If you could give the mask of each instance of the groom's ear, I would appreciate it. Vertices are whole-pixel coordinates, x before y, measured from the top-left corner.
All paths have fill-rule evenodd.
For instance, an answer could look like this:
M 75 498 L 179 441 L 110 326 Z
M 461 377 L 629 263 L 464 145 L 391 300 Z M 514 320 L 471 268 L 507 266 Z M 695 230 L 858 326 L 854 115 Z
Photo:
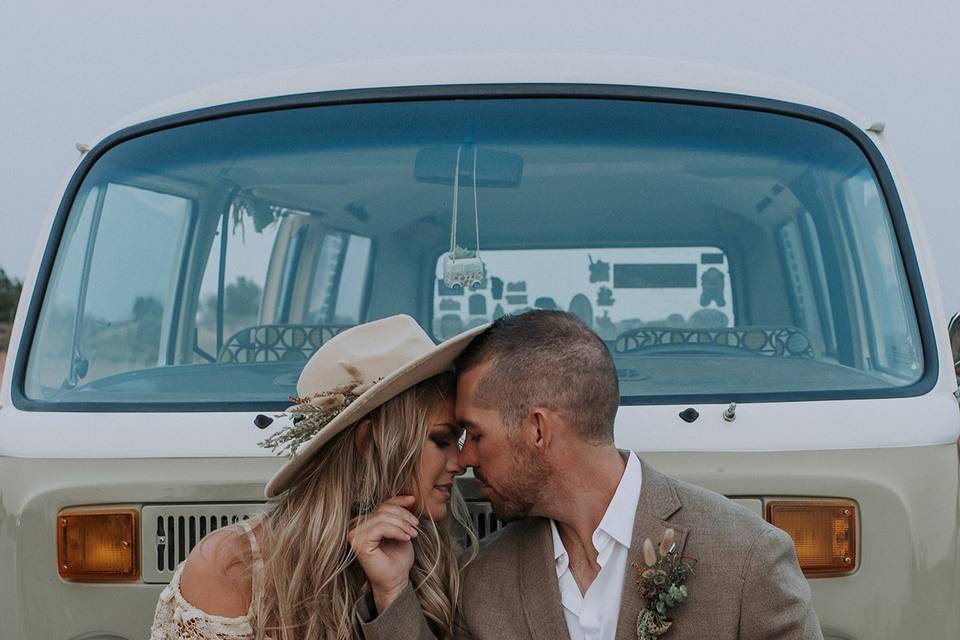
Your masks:
M 530 414 L 531 437 L 533 446 L 542 452 L 544 452 L 551 441 L 553 436 L 553 424 L 555 416 L 549 411 L 538 408 L 534 408 Z

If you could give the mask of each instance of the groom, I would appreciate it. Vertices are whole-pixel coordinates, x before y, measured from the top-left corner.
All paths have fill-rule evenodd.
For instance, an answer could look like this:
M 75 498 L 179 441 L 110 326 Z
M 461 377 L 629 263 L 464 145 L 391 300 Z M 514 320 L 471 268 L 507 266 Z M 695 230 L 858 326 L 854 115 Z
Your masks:
M 661 474 L 632 454 L 614 446 L 614 419 L 619 403 L 618 379 L 612 357 L 601 339 L 573 315 L 555 311 L 533 311 L 501 318 L 473 341 L 458 359 L 457 417 L 467 429 L 460 464 L 472 467 L 498 518 L 513 523 L 495 536 L 465 570 L 460 637 L 484 640 L 519 638 L 589 640 L 644 640 L 662 635 L 668 640 L 712 639 L 822 639 L 807 583 L 799 568 L 790 537 L 722 496 Z M 397 592 L 373 594 L 382 611 L 361 614 L 366 639 L 433 638 L 408 583 Z

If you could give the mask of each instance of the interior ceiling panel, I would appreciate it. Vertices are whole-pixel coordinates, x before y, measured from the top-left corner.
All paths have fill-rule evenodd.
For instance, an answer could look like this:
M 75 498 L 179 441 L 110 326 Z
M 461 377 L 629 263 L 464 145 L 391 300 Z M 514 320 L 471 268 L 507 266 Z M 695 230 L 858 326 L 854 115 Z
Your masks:
M 523 157 L 525 170 L 517 188 L 481 188 L 478 193 L 482 240 L 510 242 L 514 237 L 542 237 L 554 221 L 588 215 L 604 226 L 608 236 L 620 229 L 634 237 L 638 227 L 652 228 L 668 216 L 674 226 L 681 221 L 685 225 L 715 227 L 717 210 L 744 218 L 743 222 L 774 214 L 780 206 L 759 210 L 758 205 L 778 185 L 788 184 L 807 167 L 775 157 L 728 155 L 709 151 L 619 147 L 591 149 L 587 147 L 547 147 L 541 145 L 511 148 Z M 194 185 L 205 182 L 218 189 L 237 187 L 264 202 L 328 216 L 331 224 L 370 235 L 388 234 L 407 227 L 429 214 L 448 227 L 453 186 L 415 182 L 413 170 L 418 147 L 375 149 L 312 150 L 257 155 L 206 164 L 188 163 L 165 167 L 161 174 L 166 180 L 188 179 Z M 473 235 L 473 196 L 469 181 L 460 188 L 460 229 Z

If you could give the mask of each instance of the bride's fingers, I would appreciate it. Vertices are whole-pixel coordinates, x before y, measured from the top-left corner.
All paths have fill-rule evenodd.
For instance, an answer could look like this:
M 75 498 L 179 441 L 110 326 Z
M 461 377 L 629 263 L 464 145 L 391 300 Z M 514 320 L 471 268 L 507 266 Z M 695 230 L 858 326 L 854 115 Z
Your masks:
M 381 504 L 374 512 L 373 518 L 380 514 L 388 514 L 401 519 L 410 523 L 411 525 L 416 526 L 419 524 L 419 519 L 405 508 L 393 505 L 385 504 Z
M 355 550 L 360 546 L 360 550 L 368 552 L 375 550 L 383 540 L 391 540 L 403 542 L 409 541 L 414 537 L 400 526 L 389 522 L 380 522 L 369 528 L 362 537 L 354 537 L 351 543 Z
M 361 528 L 376 518 L 381 514 L 389 514 L 404 521 L 408 522 L 415 527 L 419 525 L 419 519 L 408 510 L 399 506 L 382 503 L 373 511 L 366 515 L 354 518 L 351 524 L 353 529 Z
M 408 507 L 413 505 L 415 501 L 415 497 L 412 495 L 399 495 L 395 497 L 387 500 L 382 504 L 389 504 L 396 505 L 402 507 Z
M 419 524 L 419 520 L 407 511 L 401 508 L 381 505 L 378 509 L 358 522 L 355 528 L 363 528 L 382 519 L 389 519 L 410 527 L 416 529 Z
M 379 513 L 369 519 L 367 526 L 371 527 L 381 523 L 389 523 L 397 526 L 415 537 L 417 532 L 416 525 L 410 522 L 409 519 L 394 514 L 386 513 Z
M 419 534 L 415 526 L 406 519 L 393 514 L 379 513 L 365 520 L 363 523 L 350 530 L 347 535 L 347 541 L 352 544 L 356 541 L 365 541 L 370 539 L 381 524 L 389 524 L 405 532 L 411 537 L 415 537 Z

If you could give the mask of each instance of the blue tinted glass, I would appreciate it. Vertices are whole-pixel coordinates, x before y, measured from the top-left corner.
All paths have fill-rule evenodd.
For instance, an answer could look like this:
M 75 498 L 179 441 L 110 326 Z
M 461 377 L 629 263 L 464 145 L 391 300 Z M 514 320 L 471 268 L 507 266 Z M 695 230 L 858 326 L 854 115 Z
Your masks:
M 889 215 L 871 167 L 858 147 L 840 131 L 807 120 L 741 109 L 602 99 L 501 99 L 355 104 L 254 113 L 170 128 L 126 141 L 104 153 L 86 177 L 80 194 L 123 193 L 138 197 L 77 199 L 57 258 L 27 369 L 27 396 L 53 402 L 210 402 L 280 402 L 292 393 L 306 357 L 343 327 L 401 312 L 412 315 L 439 340 L 502 314 L 538 307 L 570 310 L 599 332 L 615 356 L 624 396 L 682 397 L 686 395 L 884 390 L 918 381 L 924 366 L 914 309 Z M 144 230 L 144 238 L 131 237 L 131 226 Z

